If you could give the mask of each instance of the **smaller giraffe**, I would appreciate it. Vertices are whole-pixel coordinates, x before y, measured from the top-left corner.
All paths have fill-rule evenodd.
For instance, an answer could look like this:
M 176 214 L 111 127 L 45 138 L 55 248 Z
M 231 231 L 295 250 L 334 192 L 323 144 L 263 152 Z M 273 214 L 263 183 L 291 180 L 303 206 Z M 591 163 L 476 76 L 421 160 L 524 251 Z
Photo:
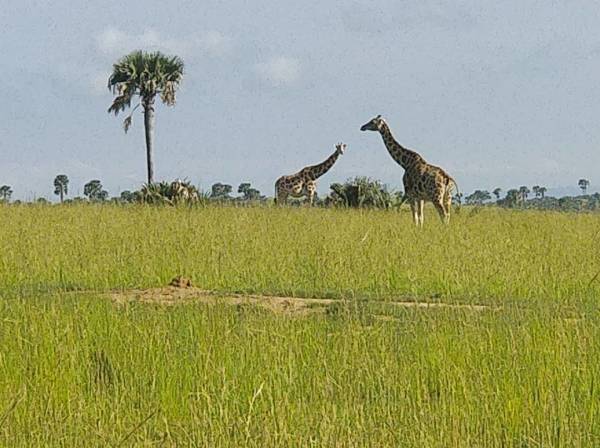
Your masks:
M 423 210 L 425 201 L 431 201 L 438 212 L 443 223 L 449 223 L 452 198 L 452 190 L 458 190 L 456 182 L 448 173 L 441 168 L 426 162 L 420 154 L 403 146 L 395 140 L 386 121 L 379 115 L 362 126 L 360 131 L 375 131 L 380 133 L 387 149 L 391 156 L 405 171 L 403 178 L 405 193 L 401 203 L 408 201 L 411 207 L 414 221 L 417 226 L 423 227 Z
M 288 196 L 295 197 L 307 196 L 309 205 L 313 204 L 316 191 L 316 180 L 330 170 L 337 160 L 340 155 L 344 153 L 347 145 L 342 143 L 335 144 L 336 151 L 322 163 L 315 165 L 306 167 L 294 174 L 281 176 L 275 183 L 275 202 L 278 204 L 285 204 Z

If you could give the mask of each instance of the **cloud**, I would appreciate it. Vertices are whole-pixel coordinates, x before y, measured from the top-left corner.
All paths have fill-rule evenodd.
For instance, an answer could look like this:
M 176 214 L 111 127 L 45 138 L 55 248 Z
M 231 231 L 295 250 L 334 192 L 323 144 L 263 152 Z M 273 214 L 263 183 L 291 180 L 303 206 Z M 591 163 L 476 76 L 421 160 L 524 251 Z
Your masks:
M 301 68 L 301 63 L 296 59 L 282 56 L 280 57 L 273 58 L 268 61 L 260 63 L 255 66 L 256 73 L 263 79 L 277 86 L 293 84 L 295 82 L 299 79 Z
M 175 38 L 165 36 L 154 30 L 150 29 L 138 34 L 130 34 L 115 28 L 107 28 L 96 37 L 96 44 L 99 52 L 112 57 L 122 55 L 137 49 L 160 51 L 171 54 L 176 54 L 183 57 L 190 57 L 202 53 L 217 56 L 224 54 L 231 48 L 231 39 L 217 31 L 208 31 L 202 34 L 189 36 L 185 38 Z

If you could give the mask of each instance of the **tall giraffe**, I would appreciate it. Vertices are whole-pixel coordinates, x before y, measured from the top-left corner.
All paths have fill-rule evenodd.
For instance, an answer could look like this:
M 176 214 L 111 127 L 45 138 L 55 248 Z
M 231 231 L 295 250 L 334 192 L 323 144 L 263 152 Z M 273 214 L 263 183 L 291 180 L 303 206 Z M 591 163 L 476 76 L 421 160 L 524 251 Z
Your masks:
M 337 160 L 339 156 L 343 153 L 347 145 L 342 143 L 335 144 L 336 149 L 334 153 L 321 163 L 316 165 L 306 167 L 294 174 L 281 176 L 275 183 L 275 202 L 279 204 L 285 204 L 288 196 L 296 197 L 307 196 L 309 204 L 312 205 L 316 191 L 316 180 L 330 170 Z
M 415 224 L 422 227 L 423 223 L 423 210 L 425 201 L 431 201 L 435 207 L 444 223 L 449 223 L 452 198 L 452 191 L 459 188 L 453 178 L 441 168 L 428 163 L 416 152 L 402 146 L 395 140 L 386 121 L 379 115 L 361 127 L 361 131 L 378 131 L 381 135 L 385 145 L 392 158 L 405 169 L 403 180 L 405 192 L 402 202 L 409 201 Z

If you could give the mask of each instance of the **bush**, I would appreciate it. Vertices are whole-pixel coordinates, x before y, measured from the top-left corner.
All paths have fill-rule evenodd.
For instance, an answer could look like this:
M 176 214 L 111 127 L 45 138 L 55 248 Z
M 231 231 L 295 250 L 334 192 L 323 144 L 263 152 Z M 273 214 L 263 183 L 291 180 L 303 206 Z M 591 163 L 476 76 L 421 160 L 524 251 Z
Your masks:
M 187 181 L 177 180 L 170 183 L 166 182 L 162 182 L 150 184 L 144 184 L 140 191 L 126 195 L 126 199 L 133 200 L 136 202 L 151 204 L 164 204 L 168 205 L 189 204 L 198 203 L 203 196 L 194 185 Z
M 387 209 L 399 205 L 403 196 L 401 192 L 395 192 L 388 190 L 387 186 L 380 181 L 363 176 L 348 180 L 343 184 L 337 183 L 331 184 L 331 194 L 324 200 L 325 205 L 342 206 L 356 208 L 378 208 Z

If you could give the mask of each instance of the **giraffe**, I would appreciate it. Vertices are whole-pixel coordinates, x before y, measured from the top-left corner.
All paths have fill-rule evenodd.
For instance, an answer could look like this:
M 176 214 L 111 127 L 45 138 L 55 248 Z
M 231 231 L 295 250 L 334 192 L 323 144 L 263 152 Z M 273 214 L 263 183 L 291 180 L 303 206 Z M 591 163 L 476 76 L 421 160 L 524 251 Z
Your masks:
M 335 152 L 322 163 L 315 165 L 306 167 L 294 174 L 281 176 L 275 183 L 275 203 L 284 205 L 288 196 L 296 197 L 307 196 L 309 204 L 312 205 L 316 191 L 316 180 L 330 170 L 337 160 L 340 155 L 345 151 L 347 144 L 339 143 L 335 145 Z
M 381 135 L 385 145 L 392 158 L 405 170 L 403 181 L 405 192 L 401 205 L 405 200 L 410 203 L 414 221 L 417 226 L 423 227 L 423 210 L 425 201 L 431 201 L 440 215 L 442 222 L 449 223 L 452 198 L 452 191 L 458 188 L 454 179 L 441 168 L 427 163 L 421 155 L 400 145 L 394 138 L 386 121 L 379 115 L 361 127 L 361 131 L 378 131 Z

